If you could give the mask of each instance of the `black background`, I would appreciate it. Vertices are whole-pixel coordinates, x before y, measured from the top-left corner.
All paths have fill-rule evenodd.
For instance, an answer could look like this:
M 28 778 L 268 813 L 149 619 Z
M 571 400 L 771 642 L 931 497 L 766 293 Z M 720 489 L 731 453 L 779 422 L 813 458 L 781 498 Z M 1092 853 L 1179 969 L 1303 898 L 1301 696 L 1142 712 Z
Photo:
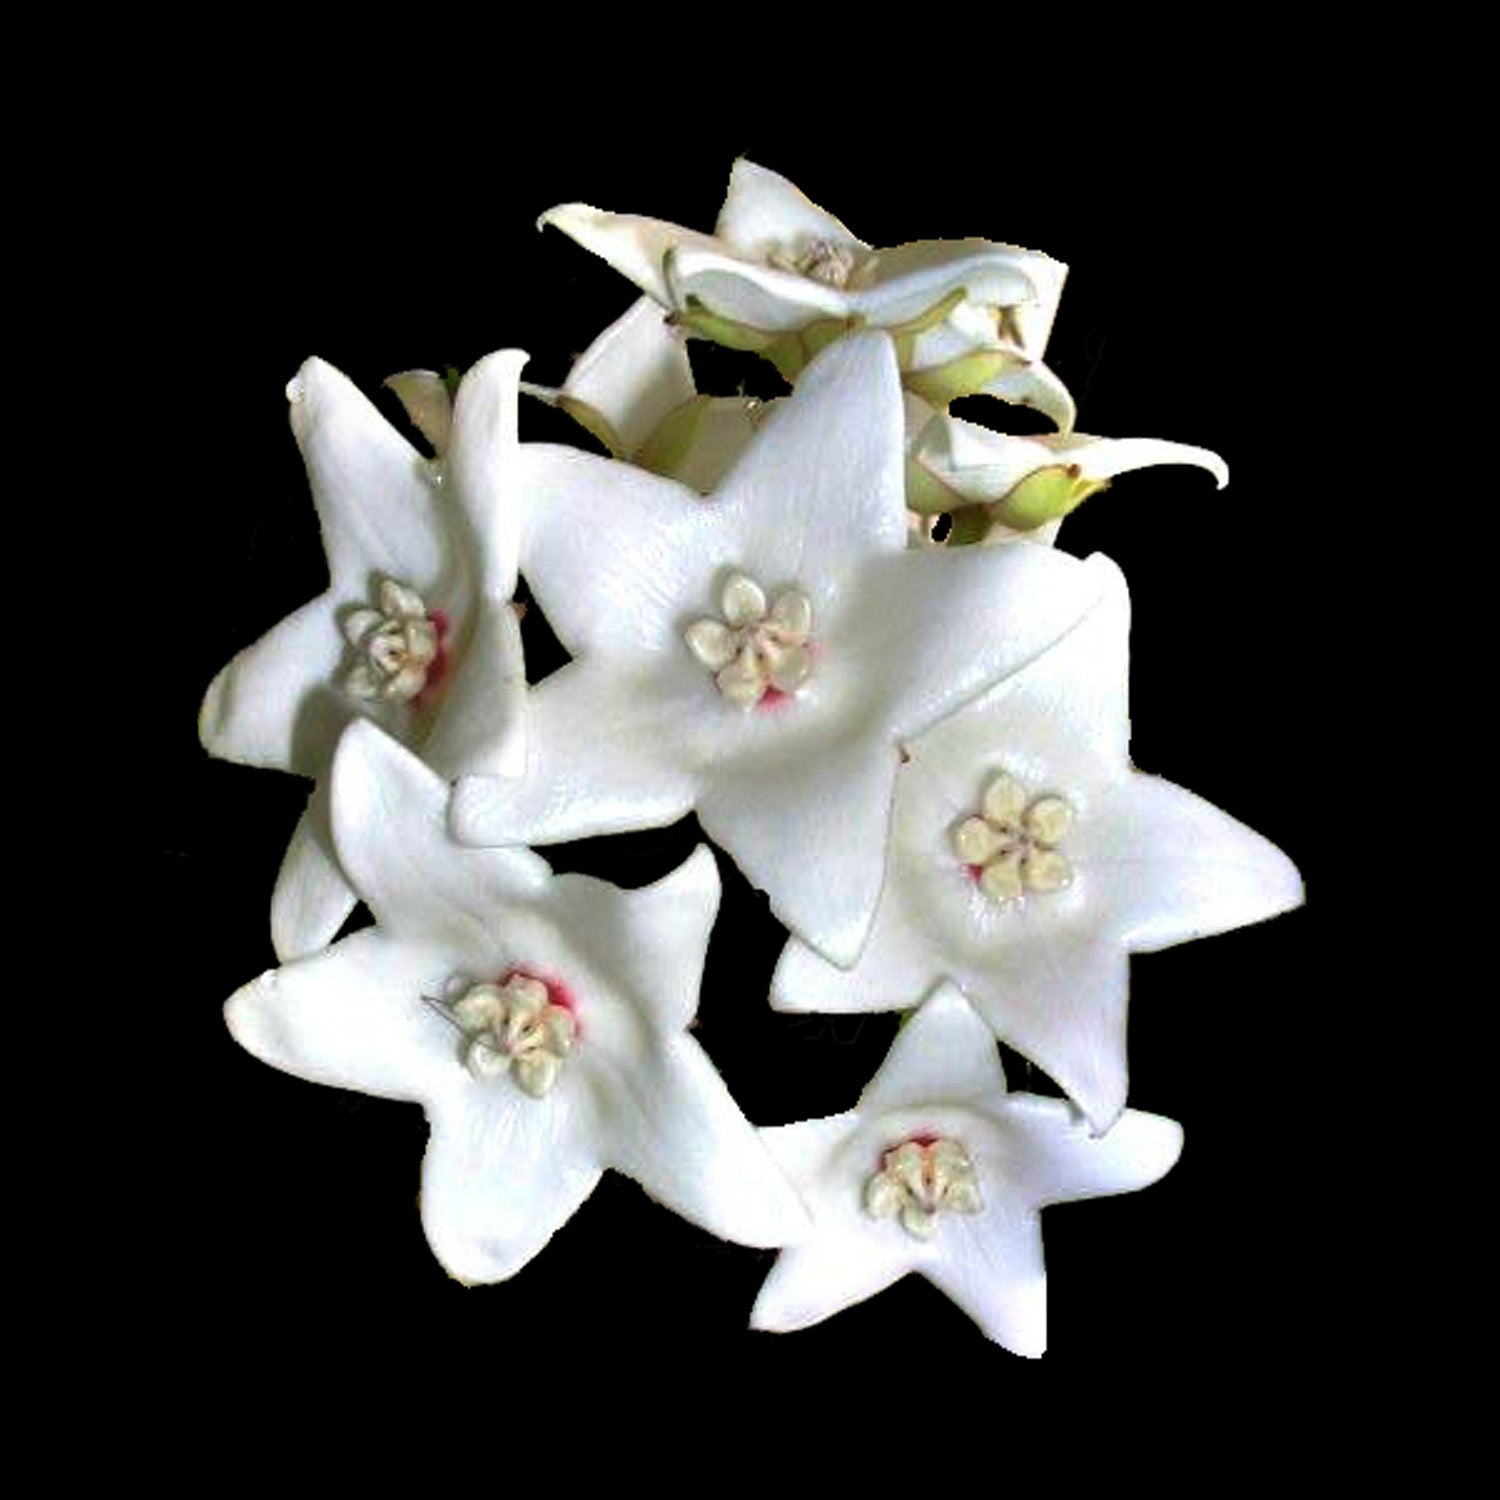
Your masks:
M 541 1362 L 581 1348 L 622 1369 L 644 1347 L 681 1369 L 735 1366 L 810 1382 L 871 1357 L 951 1370 L 972 1361 L 999 1390 L 1028 1378 L 1025 1363 L 988 1344 L 957 1309 L 915 1277 L 814 1329 L 786 1337 L 746 1332 L 747 1313 L 774 1254 L 725 1245 L 674 1217 L 613 1173 L 544 1252 L 509 1284 L 469 1290 L 449 1280 L 424 1244 L 415 1202 L 426 1127 L 419 1108 L 318 1088 L 272 1071 L 235 1048 L 220 1019 L 223 999 L 270 964 L 269 891 L 307 789 L 293 778 L 208 760 L 193 737 L 201 691 L 228 657 L 322 586 L 321 550 L 282 390 L 305 356 L 320 354 L 371 393 L 394 370 L 467 365 L 500 346 L 530 350 L 529 378 L 551 384 L 635 292 L 604 264 L 533 221 L 547 206 L 573 199 L 710 229 L 736 153 L 783 172 L 870 243 L 973 234 L 1043 249 L 1072 267 L 1047 359 L 1076 395 L 1082 432 L 1170 438 L 1217 449 L 1233 471 L 1225 492 L 1200 470 L 1158 469 L 1123 478 L 1065 524 L 1065 550 L 1109 553 L 1133 588 L 1133 757 L 1260 830 L 1297 859 L 1317 897 L 1309 758 L 1323 732 L 1313 709 L 1314 565 L 1299 422 L 1282 334 L 1294 315 L 1307 361 L 1320 360 L 1315 307 L 1265 272 L 1296 187 L 1315 166 L 1284 135 L 1231 133 L 1224 105 L 1208 99 L 1116 140 L 1101 121 L 1079 166 L 1049 158 L 1043 142 L 981 138 L 932 150 L 918 136 L 842 129 L 645 130 L 609 116 L 575 146 L 544 130 L 474 135 L 403 126 L 377 150 L 375 120 L 302 119 L 285 153 L 223 145 L 213 181 L 198 184 L 165 254 L 181 322 L 183 422 L 170 554 L 183 622 L 153 711 L 170 729 L 138 840 L 161 875 L 161 907 L 188 945 L 161 1000 L 162 1104 L 171 1110 L 182 1171 L 142 1218 L 167 1227 L 162 1298 L 204 1314 L 189 1357 L 297 1357 L 341 1380 L 369 1359 L 433 1367 L 502 1344 Z M 1308 1081 L 1288 1041 L 1325 1000 L 1307 977 L 1314 911 L 1132 961 L 1131 1104 L 1182 1120 L 1188 1145 L 1177 1169 L 1145 1193 L 1049 1209 L 1043 1216 L 1050 1290 L 1049 1372 L 1222 1371 L 1245 1352 L 1294 1347 L 1313 1324 L 1320 1255 L 1307 1214 L 1325 1185 L 1307 1134 Z M 710 953 L 697 1034 L 751 1120 L 775 1124 L 849 1108 L 894 1034 L 894 1018 L 778 1018 L 764 1002 L 782 931 L 722 855 L 726 902 Z M 692 821 L 666 831 L 545 851 L 554 864 L 639 884 L 671 869 L 699 838 Z M 776 376 L 748 356 L 703 362 L 704 388 L 776 394 Z M 589 442 L 562 418 L 528 402 L 522 438 Z M 1039 430 L 1034 417 L 997 404 L 964 412 L 1013 431 Z M 1025 1065 L 1008 1058 L 1012 1087 L 1028 1086 Z

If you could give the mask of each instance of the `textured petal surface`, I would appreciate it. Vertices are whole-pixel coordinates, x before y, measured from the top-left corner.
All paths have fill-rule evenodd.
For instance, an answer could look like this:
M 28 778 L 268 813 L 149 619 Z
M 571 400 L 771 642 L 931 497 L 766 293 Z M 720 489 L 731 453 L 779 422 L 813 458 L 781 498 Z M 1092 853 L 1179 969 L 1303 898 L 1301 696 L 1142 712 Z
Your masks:
M 689 654 L 682 647 L 678 681 L 663 687 L 659 678 L 635 677 L 605 661 L 571 663 L 530 693 L 526 719 L 527 775 L 515 778 L 473 777 L 460 781 L 452 796 L 452 828 L 459 841 L 473 844 L 548 843 L 668 824 L 690 811 L 696 796 L 693 745 L 684 741 L 684 725 L 692 727 L 705 688 L 702 680 L 688 671 Z
M 697 806 L 703 829 L 729 852 L 751 883 L 766 892 L 777 918 L 836 963 L 852 964 L 866 938 L 883 882 L 890 813 L 898 760 L 893 746 L 856 739 L 807 749 L 794 746 L 784 755 L 761 754 L 730 762 L 705 777 Z
M 1034 547 L 915 549 L 869 560 L 860 572 L 858 608 L 836 646 L 880 687 L 887 700 L 886 714 L 897 734 L 917 734 L 1000 679 L 1021 668 L 1071 629 L 1099 598 L 1105 583 L 1099 568 L 1044 548 Z
M 942 1255 L 928 1260 L 917 1269 L 975 1320 L 987 1337 L 1013 1352 L 1028 1357 L 1040 1357 L 1046 1347 L 1046 1286 L 1040 1221 L 1036 1213 L 1004 1200 L 973 1219 L 955 1220 L 942 1226 Z
M 792 332 L 822 319 L 844 319 L 850 314 L 850 300 L 846 293 L 796 272 L 766 265 L 727 251 L 718 241 L 674 247 L 665 262 L 665 279 L 670 306 L 691 311 L 696 302 L 715 316 L 770 334 Z
M 884 1062 L 861 1096 L 859 1110 L 868 1115 L 936 1103 L 974 1103 L 994 1100 L 1005 1093 L 1005 1082 L 997 1048 L 990 1029 L 953 985 L 944 983 L 901 1028 Z
M 631 892 L 585 876 L 567 875 L 555 879 L 548 901 L 557 921 L 600 973 L 609 975 L 612 985 L 624 993 L 663 1035 L 685 1030 L 695 1016 L 710 931 L 718 910 L 721 884 L 714 855 L 707 845 L 700 845 L 682 865 L 655 883 Z
M 1304 893 L 1298 869 L 1274 844 L 1200 798 L 1160 778 L 1137 774 L 1101 812 L 1096 859 L 1115 875 L 1111 888 L 1114 921 L 1122 939 L 1134 951 L 1149 951 L 1267 919 L 1302 904 Z
M 432 1136 L 422 1166 L 421 1219 L 431 1247 L 451 1275 L 470 1284 L 499 1281 L 513 1275 L 535 1256 L 591 1193 L 603 1171 L 592 1132 L 590 1100 L 586 1088 L 565 1069 L 559 1084 L 543 1099 L 530 1099 L 505 1076 L 491 1081 L 492 1087 L 475 1082 L 429 1109 Z
M 388 1098 L 426 1102 L 442 1097 L 462 1074 L 453 1029 L 420 999 L 424 993 L 437 994 L 449 973 L 449 960 L 441 949 L 425 943 L 403 942 L 379 931 L 359 932 L 319 954 L 270 971 L 236 993 L 226 1005 L 226 1021 L 235 1039 L 253 1055 L 274 1067 L 310 1081 Z
M 732 559 L 728 554 L 732 539 L 722 518 L 692 490 L 625 464 L 551 445 L 527 445 L 523 452 L 530 521 L 521 567 L 560 642 L 574 655 L 598 651 L 679 652 L 681 631 L 690 623 L 694 606 L 701 612 L 710 602 L 713 579 Z
M 362 597 L 373 573 L 385 574 L 419 586 L 439 574 L 443 561 L 443 530 L 439 499 L 428 464 L 346 377 L 320 359 L 309 359 L 288 387 L 292 428 L 304 457 L 335 589 Z
M 712 511 L 744 537 L 744 565 L 771 591 L 797 582 L 812 598 L 815 616 L 840 604 L 834 592 L 850 571 L 848 560 L 869 551 L 899 552 L 905 548 L 904 467 L 904 416 L 893 347 L 885 336 L 870 332 L 831 344 L 804 372 L 794 395 L 769 412 L 759 433 L 714 496 Z
M 326 594 L 301 607 L 240 653 L 215 677 L 206 694 L 199 715 L 200 740 L 211 754 L 235 762 L 317 776 L 326 769 L 337 739 L 351 712 L 346 701 L 334 685 L 345 656 L 345 644 L 336 619 L 334 598 Z
M 822 241 L 858 249 L 866 248 L 835 218 L 809 200 L 783 176 L 740 157 L 733 165 L 727 196 L 716 225 L 716 236 L 741 253 L 760 260 L 810 241 Z
M 336 852 L 349 880 L 387 930 L 471 945 L 493 924 L 495 905 L 537 893 L 551 877 L 545 860 L 525 849 L 479 850 L 456 846 L 447 831 L 448 785 L 416 757 L 367 722 L 356 722 L 346 733 L 335 756 L 332 784 L 332 818 Z
M 272 897 L 271 920 L 273 948 L 283 963 L 315 953 L 330 944 L 358 901 L 339 864 L 333 847 L 327 779 L 319 781 L 294 832 L 280 868 Z
M 599 1086 L 598 1095 L 610 1164 L 639 1182 L 660 1203 L 725 1239 L 763 1247 L 784 1245 L 807 1234 L 806 1212 L 698 1044 L 687 1036 L 653 1037 L 641 1057 Z
M 1093 1135 L 1077 1111 L 1063 1101 L 1016 1093 L 1005 1101 L 1004 1124 L 1015 1148 L 1007 1170 L 1020 1198 L 1034 1206 L 1133 1191 L 1154 1183 L 1169 1171 L 1181 1154 L 1183 1133 L 1176 1121 L 1134 1110 L 1126 1111 L 1104 1136 Z
M 522 639 L 517 615 L 510 603 L 486 598 L 477 606 L 472 629 L 464 645 L 452 681 L 447 684 L 439 714 L 421 747 L 423 758 L 445 779 L 468 775 L 517 776 L 524 771 L 526 760 L 525 729 L 526 681 Z

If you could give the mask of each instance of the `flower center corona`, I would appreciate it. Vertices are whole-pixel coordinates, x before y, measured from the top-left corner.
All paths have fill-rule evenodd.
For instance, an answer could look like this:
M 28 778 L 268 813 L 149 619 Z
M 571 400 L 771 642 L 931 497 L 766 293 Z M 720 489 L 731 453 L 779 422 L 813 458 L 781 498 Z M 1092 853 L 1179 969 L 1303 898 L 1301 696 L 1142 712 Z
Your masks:
M 1070 803 L 1055 794 L 1030 798 L 1017 778 L 1003 772 L 991 779 L 983 795 L 980 815 L 968 817 L 953 832 L 953 846 L 960 859 L 968 866 L 985 894 L 999 903 L 1019 901 L 1026 892 L 1045 893 L 1064 889 L 1073 879 L 1073 867 L 1057 847 L 1073 824 L 1075 813 Z
M 513 971 L 500 982 L 474 984 L 451 1008 L 450 1014 L 466 1035 L 464 1061 L 475 1077 L 488 1078 L 510 1071 L 518 1086 L 527 1094 L 538 1099 L 552 1088 L 577 1037 L 577 1025 L 568 1007 L 554 1003 L 547 984 L 531 975 Z
M 867 1213 L 878 1219 L 898 1218 L 906 1232 L 924 1241 L 937 1232 L 939 1214 L 944 1211 L 973 1214 L 983 1207 L 973 1163 L 962 1143 L 943 1137 L 905 1140 L 882 1155 L 881 1167 L 865 1184 L 864 1203 Z
M 815 238 L 804 242 L 794 250 L 786 249 L 774 251 L 769 258 L 771 264 L 779 269 L 790 271 L 822 284 L 837 288 L 846 287 L 856 266 L 856 254 L 850 247 L 828 240 Z
M 379 583 L 377 608 L 365 606 L 355 610 L 343 623 L 344 634 L 361 658 L 343 677 L 344 688 L 357 698 L 407 702 L 419 696 L 440 657 L 441 616 L 429 612 L 419 594 L 404 585 L 386 577 Z
M 684 638 L 695 657 L 711 672 L 722 695 L 747 710 L 774 695 L 783 696 L 795 693 L 807 680 L 812 670 L 812 604 L 803 592 L 792 588 L 779 594 L 769 608 L 763 588 L 745 574 L 735 573 L 725 582 L 720 599 L 721 619 L 702 618 L 689 627 Z

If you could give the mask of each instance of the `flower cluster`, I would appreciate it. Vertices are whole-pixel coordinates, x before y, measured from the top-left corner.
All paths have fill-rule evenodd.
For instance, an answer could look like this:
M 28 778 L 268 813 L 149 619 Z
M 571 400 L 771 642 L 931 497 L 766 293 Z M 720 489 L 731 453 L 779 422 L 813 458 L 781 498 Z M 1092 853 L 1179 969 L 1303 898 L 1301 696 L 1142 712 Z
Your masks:
M 1066 515 L 1122 472 L 1158 463 L 1193 463 L 1228 481 L 1217 455 L 1171 442 L 1081 436 L 1068 391 L 1042 361 L 1066 271 L 1048 256 L 978 239 L 871 248 L 773 172 L 739 161 L 714 235 L 571 203 L 542 216 L 630 278 L 643 294 L 552 389 L 521 382 L 525 355 L 508 349 L 479 362 L 456 387 L 415 370 L 388 382 L 436 456 L 421 455 L 342 374 L 311 359 L 287 391 L 327 549 L 330 586 L 227 665 L 207 691 L 199 731 L 214 755 L 302 773 L 315 783 L 271 898 L 277 967 L 228 1001 L 230 1030 L 258 1058 L 314 1081 L 423 1104 L 431 1126 L 420 1208 L 434 1254 L 461 1281 L 496 1282 L 524 1267 L 612 1167 L 716 1236 L 782 1251 L 749 1314 L 753 1327 L 788 1331 L 821 1320 L 913 1271 L 937 1285 L 1005 1348 L 1036 1355 L 1046 1342 L 1039 1208 L 1146 1186 L 1172 1168 L 1182 1142 L 1176 1123 L 1125 1107 L 1128 955 L 1267 918 L 1301 901 L 1298 873 L 1273 845 L 1185 790 L 1134 770 L 1128 757 L 1128 589 L 1112 561 L 1069 557 L 1054 544 Z M 777 1011 L 908 1013 L 887 1060 L 844 1114 L 756 1129 L 689 1032 L 720 895 L 718 856 L 734 861 L 789 931 L 768 999 Z M 665 825 L 693 811 L 710 842 L 657 884 L 633 890 L 551 870 L 533 846 Z M 695 337 L 768 358 L 793 389 L 772 403 L 698 393 L 686 349 Z M 514 596 L 520 577 L 572 661 L 528 688 Z M 1038 408 L 1058 431 L 1017 438 L 950 414 L 951 401 L 980 393 Z M 612 456 L 518 439 L 522 394 L 568 411 Z M 1051 1076 L 1067 1100 L 1006 1092 L 997 1038 Z M 375 924 L 333 940 L 358 900 Z

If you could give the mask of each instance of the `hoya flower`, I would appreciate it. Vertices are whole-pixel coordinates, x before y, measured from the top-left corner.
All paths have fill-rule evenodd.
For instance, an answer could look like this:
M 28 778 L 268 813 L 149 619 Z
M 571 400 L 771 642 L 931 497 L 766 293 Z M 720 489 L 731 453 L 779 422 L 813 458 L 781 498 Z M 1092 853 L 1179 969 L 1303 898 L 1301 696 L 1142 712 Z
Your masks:
M 212 755 L 322 779 L 340 732 L 353 717 L 368 718 L 414 749 L 447 777 L 478 769 L 504 774 L 519 764 L 524 671 L 516 617 L 508 605 L 515 579 L 520 506 L 514 484 L 517 379 L 525 354 L 503 350 L 476 365 L 461 386 L 451 413 L 429 390 L 424 422 L 439 436 L 440 461 L 426 461 L 346 377 L 319 359 L 308 360 L 288 387 L 293 430 L 305 460 L 327 556 L 330 586 L 237 656 L 213 679 L 200 712 L 200 737 Z M 294 833 L 272 897 L 272 934 L 278 957 L 295 957 L 327 945 L 357 899 L 333 855 L 325 789 L 318 788 Z
M 812 1235 L 781 1252 L 753 1307 L 751 1326 L 770 1331 L 800 1330 L 871 1296 L 910 1272 L 927 1278 L 975 1320 L 988 1338 L 1021 1355 L 1038 1356 L 1046 1346 L 1046 1292 L 1039 1211 L 1046 1204 L 1133 1191 L 1162 1178 L 1181 1154 L 1181 1127 L 1157 1116 L 1130 1110 L 1104 1138 L 1093 1138 L 1070 1105 L 1055 1099 L 1007 1093 L 997 1049 L 985 1025 L 954 987 L 937 989 L 905 1027 L 854 1109 L 839 1115 L 760 1132 L 814 1217 Z
M 805 1230 L 806 1215 L 698 1044 L 688 1035 L 720 889 L 714 857 L 704 846 L 668 877 L 645 889 L 627 892 L 582 875 L 555 876 L 531 851 L 460 849 L 446 833 L 447 783 L 370 723 L 354 723 L 341 740 L 332 773 L 332 826 L 338 857 L 377 923 L 315 955 L 266 973 L 228 1001 L 226 1019 L 237 1041 L 269 1064 L 312 1081 L 424 1105 L 432 1130 L 422 1172 L 421 1214 L 430 1245 L 450 1274 L 466 1282 L 500 1281 L 523 1267 L 585 1200 L 607 1167 L 631 1176 L 660 1202 L 721 1237 L 758 1246 L 781 1245 Z
M 528 774 L 514 783 L 471 776 L 456 787 L 452 818 L 459 838 L 478 844 L 545 843 L 668 823 L 695 809 L 706 833 L 729 852 L 787 925 L 837 962 L 851 963 L 864 939 L 879 894 L 900 742 L 1014 671 L 1071 628 L 1094 601 L 1101 581 L 1097 570 L 1041 547 L 907 550 L 903 484 L 903 407 L 890 339 L 866 332 L 829 347 L 771 416 L 708 503 L 686 488 L 636 468 L 565 449 L 529 445 L 523 452 L 531 518 L 521 564 L 535 597 L 574 661 L 533 689 L 528 702 Z
M 1128 756 L 1128 590 L 1113 563 L 1090 560 L 1109 585 L 1088 617 L 1052 649 L 942 724 L 910 742 L 897 787 L 886 882 L 866 946 L 852 968 L 836 969 L 802 941 L 788 942 L 773 977 L 772 1005 L 784 1011 L 842 1012 L 899 1010 L 944 978 L 957 983 L 996 1033 L 1052 1076 L 1100 1132 L 1109 1129 L 1125 1104 L 1128 956 L 1269 918 L 1301 903 L 1302 886 L 1294 865 L 1268 841 L 1188 791 L 1132 768 Z
M 1222 459 L 1210 450 L 1158 439 L 1109 439 L 1074 433 L 1023 437 L 1004 434 L 938 411 L 925 418 L 909 410 L 908 506 L 921 514 L 955 513 L 955 528 L 962 527 L 974 540 L 999 541 L 1022 535 L 1048 541 L 1055 537 L 1055 523 L 1122 473 L 1161 464 L 1195 465 L 1211 472 L 1222 489 L 1228 482 L 1228 470 Z
M 855 327 L 878 326 L 894 335 L 909 388 L 936 404 L 981 391 L 1041 409 L 1066 431 L 1073 421 L 1073 404 L 1065 388 L 1042 362 L 1067 268 L 1042 254 L 977 239 L 922 241 L 874 250 L 780 176 L 741 158 L 732 170 L 728 194 L 712 237 L 650 218 L 604 212 L 581 203 L 561 205 L 541 217 L 605 259 L 700 337 L 763 353 L 791 380 L 824 345 Z

